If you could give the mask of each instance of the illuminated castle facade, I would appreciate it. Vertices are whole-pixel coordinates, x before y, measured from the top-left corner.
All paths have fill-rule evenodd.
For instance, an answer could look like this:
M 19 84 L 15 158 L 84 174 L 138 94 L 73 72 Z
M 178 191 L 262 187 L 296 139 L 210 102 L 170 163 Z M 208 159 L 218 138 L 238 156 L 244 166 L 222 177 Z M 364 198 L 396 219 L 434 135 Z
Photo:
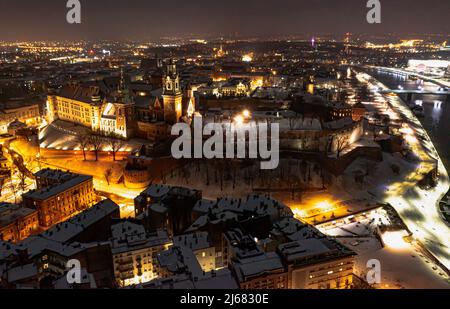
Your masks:
M 138 130 L 143 127 L 142 122 L 164 122 L 168 125 L 172 125 L 180 121 L 182 117 L 193 113 L 194 107 L 193 97 L 188 95 L 184 97 L 181 88 L 179 75 L 175 63 L 170 60 L 163 81 L 163 87 L 162 98 L 146 97 L 148 103 L 137 105 L 135 97 L 126 86 L 122 72 L 120 81 L 113 83 L 112 78 L 84 83 L 71 83 L 62 88 L 58 94 L 48 94 L 46 116 L 49 123 L 59 120 L 65 121 L 80 125 L 106 136 L 112 136 L 127 139 L 139 134 Z M 163 110 L 160 117 L 149 119 L 140 119 L 139 115 L 145 110 L 144 114 L 159 114 L 162 105 Z

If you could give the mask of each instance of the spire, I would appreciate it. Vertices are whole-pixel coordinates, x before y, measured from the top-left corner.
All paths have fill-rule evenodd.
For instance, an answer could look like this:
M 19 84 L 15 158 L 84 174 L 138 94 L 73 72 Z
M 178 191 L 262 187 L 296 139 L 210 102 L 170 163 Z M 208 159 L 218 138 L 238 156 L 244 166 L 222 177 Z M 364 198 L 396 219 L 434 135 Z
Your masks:
M 121 67 L 120 78 L 119 90 L 122 90 L 122 92 L 125 88 L 124 74 L 123 67 Z
M 167 66 L 167 70 L 166 74 L 169 76 L 174 77 L 177 75 L 177 69 L 176 64 L 173 58 L 171 58 Z
M 123 103 L 131 103 L 133 102 L 133 98 L 130 94 L 129 90 L 125 87 L 125 80 L 123 67 L 121 67 L 120 76 L 120 80 L 118 88 L 119 88 L 118 91 L 119 97 L 122 99 Z

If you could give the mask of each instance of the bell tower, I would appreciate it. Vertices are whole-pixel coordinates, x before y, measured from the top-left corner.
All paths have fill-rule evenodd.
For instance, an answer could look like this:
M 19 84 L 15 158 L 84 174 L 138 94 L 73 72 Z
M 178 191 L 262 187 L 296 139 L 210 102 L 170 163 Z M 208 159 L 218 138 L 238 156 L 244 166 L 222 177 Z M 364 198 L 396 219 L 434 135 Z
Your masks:
M 182 101 L 183 95 L 181 90 L 180 83 L 179 75 L 177 71 L 176 65 L 172 59 L 167 66 L 165 75 L 164 80 L 163 100 L 164 110 L 164 120 L 169 124 L 174 124 L 178 122 L 182 116 Z

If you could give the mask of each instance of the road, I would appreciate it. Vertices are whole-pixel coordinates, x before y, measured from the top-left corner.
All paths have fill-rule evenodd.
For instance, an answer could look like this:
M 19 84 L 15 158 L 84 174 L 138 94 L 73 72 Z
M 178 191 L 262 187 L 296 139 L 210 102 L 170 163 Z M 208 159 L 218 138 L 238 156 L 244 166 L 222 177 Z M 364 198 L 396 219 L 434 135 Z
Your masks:
M 2 195 L 0 196 L 0 200 L 5 202 L 16 203 L 20 201 L 23 193 L 35 188 L 34 179 L 34 175 L 25 165 L 23 157 L 15 151 L 10 147 L 10 142 L 6 141 L 2 146 L 5 157 L 11 162 L 13 166 L 17 167 L 17 169 L 13 169 L 12 172 L 11 178 L 4 183 L 2 187 Z
M 415 76 L 421 79 L 432 82 L 442 87 L 450 87 L 450 82 L 442 79 L 438 79 L 410 71 L 402 69 L 391 68 L 385 67 L 373 67 L 373 68 L 395 73 L 408 75 L 409 76 Z
M 384 202 L 391 204 L 396 210 L 416 240 L 420 241 L 431 254 L 446 268 L 450 270 L 450 229 L 441 216 L 438 209 L 438 203 L 450 188 L 449 176 L 427 133 L 423 128 L 419 121 L 404 102 L 397 96 L 379 94 L 392 105 L 392 111 L 391 120 L 400 117 L 407 120 L 401 132 L 407 144 L 420 160 L 420 164 L 417 170 L 408 175 L 403 181 L 392 184 L 387 188 L 386 193 L 383 197 Z M 438 184 L 435 188 L 428 190 L 422 190 L 416 185 L 422 176 L 432 170 L 437 161 L 440 176 Z M 382 90 L 388 90 L 386 86 L 380 83 L 374 84 L 369 81 L 370 76 L 361 73 L 358 78 L 368 83 L 370 87 L 377 87 Z
M 75 173 L 79 173 L 91 175 L 94 177 L 93 182 L 95 190 L 102 196 L 111 198 L 114 201 L 121 207 L 121 217 L 134 217 L 134 198 L 139 195 L 142 189 L 131 189 L 127 188 L 122 184 L 108 184 L 103 175 L 95 175 L 95 171 L 88 173 L 84 170 L 81 171 L 77 169 L 82 165 L 78 164 L 66 165 L 63 166 L 50 163 L 45 160 L 38 160 L 35 153 L 27 153 L 26 147 L 17 147 L 13 144 L 7 146 L 8 151 L 22 167 L 32 174 L 25 165 L 23 157 L 34 159 L 30 160 L 31 164 L 28 168 L 35 171 L 45 168 L 49 168 L 67 170 Z M 14 195 L 10 192 L 8 192 L 5 198 L 13 199 Z M 73 159 L 73 156 L 68 155 L 66 160 Z M 26 190 L 34 188 L 31 186 L 27 186 Z M 22 192 L 16 194 L 19 198 Z M 38 163 L 33 165 L 32 163 Z

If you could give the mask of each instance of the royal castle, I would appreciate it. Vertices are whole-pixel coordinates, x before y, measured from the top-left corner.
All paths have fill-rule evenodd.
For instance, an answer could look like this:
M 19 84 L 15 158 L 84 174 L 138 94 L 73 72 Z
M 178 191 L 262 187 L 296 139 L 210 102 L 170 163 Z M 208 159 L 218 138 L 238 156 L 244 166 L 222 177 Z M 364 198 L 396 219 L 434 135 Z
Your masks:
M 49 123 L 60 120 L 83 126 L 101 135 L 127 139 L 137 136 L 149 138 L 156 132 L 180 121 L 182 117 L 192 113 L 195 109 L 195 102 L 191 91 L 182 91 L 178 72 L 174 62 L 170 60 L 162 77 L 162 88 L 144 95 L 135 92 L 128 87 L 122 71 L 120 78 L 108 78 L 80 83 L 69 83 L 58 91 L 48 95 L 46 116 Z

